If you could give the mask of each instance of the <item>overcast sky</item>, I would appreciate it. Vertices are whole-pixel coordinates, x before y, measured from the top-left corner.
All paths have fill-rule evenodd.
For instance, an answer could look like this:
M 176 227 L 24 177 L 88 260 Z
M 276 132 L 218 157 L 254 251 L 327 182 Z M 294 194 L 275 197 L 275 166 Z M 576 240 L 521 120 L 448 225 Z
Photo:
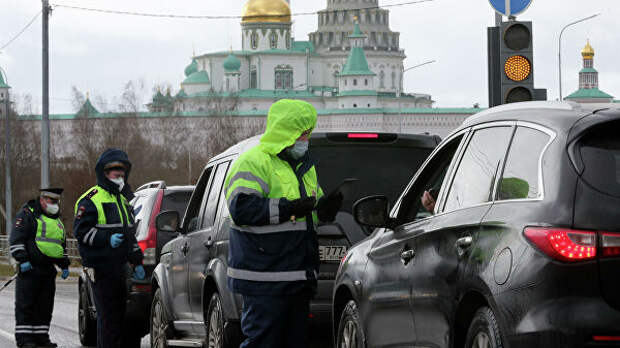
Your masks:
M 162 19 L 94 13 L 58 7 L 53 12 L 50 24 L 50 99 L 52 113 L 72 113 L 71 87 L 75 86 L 82 91 L 101 96 L 110 101 L 120 94 L 126 81 L 143 79 L 149 89 L 155 84 L 170 82 L 177 89 L 184 76 L 183 71 L 190 61 L 193 44 L 198 54 L 240 47 L 240 20 L 212 20 Z M 435 107 L 469 107 L 476 103 L 487 106 L 487 78 L 486 27 L 494 23 L 493 11 L 486 0 L 436 0 L 432 2 L 391 9 L 391 30 L 401 32 L 401 45 L 407 55 L 405 67 L 435 59 L 437 63 L 406 72 L 404 89 L 408 92 L 430 93 L 436 102 Z M 578 88 L 578 72 L 582 65 L 580 52 L 589 37 L 596 51 L 595 66 L 600 73 L 600 89 L 620 99 L 620 73 L 618 44 L 620 40 L 620 0 L 534 0 L 530 8 L 517 19 L 534 21 L 535 83 L 536 88 L 547 88 L 550 99 L 558 99 L 558 35 L 564 24 L 597 13 L 604 13 L 599 17 L 573 27 L 565 32 L 563 42 L 563 91 L 565 96 Z M 0 66 L 6 71 L 13 94 L 32 94 L 36 112 L 40 112 L 41 92 L 41 21 L 40 17 L 28 30 L 0 54 Z M 52 0 L 51 3 L 115 10 L 175 14 L 212 15 L 239 15 L 245 0 L 167 0 Z M 42 7 L 39 0 L 0 0 L 0 47 L 16 34 Z M 297 40 L 307 40 L 309 32 L 316 30 L 317 18 L 313 15 L 294 17 L 294 35 Z M 293 13 L 317 11 L 326 7 L 326 0 L 291 0 Z M 406 0 L 379 0 L 380 5 L 402 3 Z

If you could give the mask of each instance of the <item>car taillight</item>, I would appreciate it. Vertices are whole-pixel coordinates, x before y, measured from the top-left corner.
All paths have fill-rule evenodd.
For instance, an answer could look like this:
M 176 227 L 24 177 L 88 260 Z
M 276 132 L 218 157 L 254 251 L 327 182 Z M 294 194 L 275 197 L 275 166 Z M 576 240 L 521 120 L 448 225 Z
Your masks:
M 378 139 L 379 137 L 379 135 L 375 133 L 349 133 L 348 136 L 348 138 L 353 139 Z
M 546 254 L 556 260 L 570 262 L 590 260 L 595 259 L 596 255 L 596 232 L 554 228 L 547 228 L 527 227 L 524 232 L 525 236 Z
M 616 257 L 620 256 L 620 234 L 604 233 L 603 232 L 601 241 L 602 253 L 601 251 L 603 257 Z
M 131 292 L 151 292 L 152 288 L 153 287 L 149 284 L 133 284 L 131 287 Z
M 607 342 L 620 341 L 620 336 L 614 336 L 598 335 L 594 335 L 593 338 L 594 341 L 605 341 Z
M 160 189 L 158 192 L 155 203 L 151 212 L 151 217 L 150 215 L 148 230 L 146 238 L 143 240 L 137 242 L 144 253 L 147 249 L 151 248 L 155 249 L 157 246 L 157 237 L 156 218 L 159 213 L 160 212 L 163 198 L 163 190 Z

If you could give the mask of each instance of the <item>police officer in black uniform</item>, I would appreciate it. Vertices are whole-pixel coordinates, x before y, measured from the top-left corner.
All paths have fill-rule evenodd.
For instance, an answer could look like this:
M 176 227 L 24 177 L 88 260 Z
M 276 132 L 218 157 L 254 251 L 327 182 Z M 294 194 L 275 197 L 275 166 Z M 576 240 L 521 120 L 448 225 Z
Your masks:
M 58 347 L 49 339 L 49 326 L 51 321 L 54 304 L 55 289 L 56 265 L 62 269 L 62 278 L 66 279 L 69 275 L 68 269 L 70 262 L 66 254 L 66 237 L 63 224 L 59 214 L 59 202 L 63 188 L 47 188 L 41 190 L 39 199 L 33 199 L 25 204 L 17 215 L 10 237 L 10 254 L 19 262 L 15 294 L 15 312 L 16 322 L 15 335 L 17 346 L 26 348 L 43 347 Z
M 133 277 L 139 280 L 144 279 L 145 273 L 142 264 L 143 254 L 136 241 L 133 211 L 129 204 L 133 194 L 127 182 L 131 169 L 131 164 L 126 153 L 117 149 L 108 149 L 100 157 L 96 165 L 97 185 L 86 191 L 78 200 L 75 207 L 74 234 L 77 238 L 79 250 L 86 272 L 94 283 L 94 293 L 97 316 L 97 348 L 116 348 L 128 345 L 122 341 L 123 331 L 123 321 L 126 308 L 127 293 L 126 276 L 128 261 L 133 268 Z

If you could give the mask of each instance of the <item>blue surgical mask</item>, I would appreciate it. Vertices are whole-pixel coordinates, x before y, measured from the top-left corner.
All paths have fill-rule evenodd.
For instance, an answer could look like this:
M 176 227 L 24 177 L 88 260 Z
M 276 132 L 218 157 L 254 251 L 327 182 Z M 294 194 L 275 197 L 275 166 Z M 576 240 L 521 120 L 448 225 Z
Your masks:
M 310 143 L 306 140 L 299 140 L 295 142 L 295 143 L 292 147 L 288 148 L 288 152 L 290 156 L 297 160 L 304 156 L 308 150 L 309 144 Z

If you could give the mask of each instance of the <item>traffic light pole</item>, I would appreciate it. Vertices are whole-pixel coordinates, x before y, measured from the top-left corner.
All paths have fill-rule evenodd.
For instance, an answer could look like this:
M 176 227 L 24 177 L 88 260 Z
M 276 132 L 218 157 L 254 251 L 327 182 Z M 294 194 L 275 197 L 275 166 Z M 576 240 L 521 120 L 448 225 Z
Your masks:
M 49 167 L 50 145 L 49 106 L 49 22 L 49 18 L 50 8 L 48 0 L 42 0 L 42 76 L 42 114 L 41 137 L 41 188 L 49 187 Z

